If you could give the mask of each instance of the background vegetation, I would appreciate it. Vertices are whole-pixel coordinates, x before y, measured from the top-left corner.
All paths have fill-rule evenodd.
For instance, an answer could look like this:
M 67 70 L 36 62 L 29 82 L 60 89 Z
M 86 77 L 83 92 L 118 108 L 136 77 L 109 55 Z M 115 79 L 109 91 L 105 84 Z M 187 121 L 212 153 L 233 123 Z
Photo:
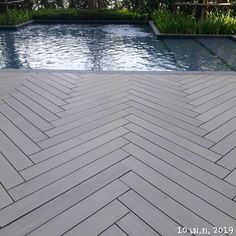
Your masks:
M 18 5 L 14 6 L 9 10 L 0 5 L 0 25 L 14 25 L 22 23 L 32 19 L 42 19 L 44 20 L 53 19 L 98 20 L 144 20 L 151 19 L 154 21 L 161 33 L 198 34 L 236 34 L 236 3 L 230 7 L 224 8 L 212 7 L 208 9 L 207 17 L 203 20 L 200 20 L 201 7 L 181 7 L 175 8 L 174 3 L 179 0 L 25 0 Z M 225 0 L 216 0 L 220 2 Z

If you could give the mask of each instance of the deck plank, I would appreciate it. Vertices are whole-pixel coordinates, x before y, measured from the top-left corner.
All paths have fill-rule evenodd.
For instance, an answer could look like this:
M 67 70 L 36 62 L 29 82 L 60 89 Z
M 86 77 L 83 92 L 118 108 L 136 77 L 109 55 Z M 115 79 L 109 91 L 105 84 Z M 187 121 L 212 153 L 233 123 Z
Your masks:
M 160 211 L 133 191 L 132 190 L 120 197 L 119 198 L 120 201 L 127 207 L 137 215 L 144 221 L 148 224 L 160 234 L 163 235 L 175 235 L 177 230 L 178 224 L 162 212 Z M 191 235 L 187 233 L 186 235 Z
M 105 230 L 104 232 L 99 235 L 100 236 L 112 236 L 110 235 L 115 236 L 127 236 L 127 234 L 123 231 L 116 225 L 112 225 L 112 226 Z
M 6 236 L 10 236 L 15 235 L 15 232 L 17 232 L 18 236 L 23 236 L 42 225 L 76 204 L 85 199 L 89 196 L 95 193 L 100 189 L 104 187 L 108 184 L 114 181 L 129 171 L 123 164 L 118 163 L 103 171 L 61 195 L 51 201 L 48 202 L 33 211 L 32 211 L 5 227 L 1 231 L 1 235 Z
M 151 168 L 144 165 L 139 161 L 131 157 L 121 162 L 125 165 L 150 183 L 155 186 L 167 195 L 174 199 L 186 207 L 200 216 L 213 225 L 218 225 L 220 221 L 223 225 L 229 226 L 236 225 L 236 221 L 232 217 L 216 208 L 216 207 L 208 203 L 186 189 L 180 186 L 174 182 L 163 176 Z M 145 214 L 149 211 L 142 210 Z M 232 199 L 232 204 L 235 204 Z M 132 198 L 129 200 L 132 201 Z
M 64 164 L 54 168 L 43 174 L 31 179 L 28 181 L 15 187 L 10 189 L 9 193 L 14 200 L 16 201 L 39 190 L 44 187 L 52 183 L 57 180 L 62 178 L 73 172 L 78 170 L 92 163 L 114 151 L 127 144 L 127 141 L 122 138 L 118 138 L 92 150 Z
M 39 129 L 39 130 L 44 131 L 45 131 L 53 127 L 50 123 L 45 120 L 30 109 L 28 107 L 21 103 L 13 97 L 11 97 L 4 100 L 4 101 L 15 110 L 19 113 L 26 119 Z
M 19 185 L 19 184 L 24 182 L 24 180 L 14 168 L 0 152 L 0 181 L 3 186 L 7 189 L 9 189 L 15 186 Z
M 128 215 L 124 217 L 120 220 L 117 223 L 118 226 L 129 235 L 132 236 L 142 236 L 146 235 L 150 236 L 154 236 L 161 235 L 155 231 L 148 225 L 134 214 L 133 213 L 129 213 Z
M 14 167 L 15 169 L 19 171 L 30 166 L 32 166 L 33 163 L 32 162 L 15 144 L 0 130 L 0 149 L 3 154 Z
M 31 139 L 36 143 L 43 140 L 47 138 L 47 137 L 43 132 L 36 128 L 33 124 L 28 121 L 22 116 L 9 106 L 5 103 L 2 103 L 0 106 L 0 112 L 6 117 L 14 124 L 24 133 Z
M 102 232 L 108 227 L 113 224 L 128 213 L 130 211 L 124 205 L 119 202 L 119 201 L 115 200 L 97 212 L 89 218 L 78 225 L 63 235 L 68 236 L 72 236 L 85 235 L 96 236 Z
M 0 236 L 51 235 L 78 235 L 125 236 L 178 235 L 178 227 L 208 228 L 212 233 L 213 226 L 236 227 L 236 122 L 236 73 L 218 72 L 131 72 L 39 71 L 0 71 L 0 232 Z M 192 235 L 189 230 L 185 235 Z
M 27 155 L 30 155 L 37 152 L 41 150 L 35 143 L 31 140 L 17 127 L 4 116 L 0 113 L 0 128 L 12 141 L 13 142 Z
M 94 213 L 98 210 L 102 208 L 128 190 L 127 186 L 117 180 L 116 182 L 110 184 L 86 199 L 54 218 L 28 235 L 34 236 L 39 235 L 48 235 L 52 236 L 60 235 L 64 233 L 81 222 Z M 124 210 L 123 214 L 125 212 L 125 208 Z
M 11 204 L 12 203 L 13 203 L 12 199 L 10 197 L 7 192 L 0 183 L 0 201 L 1 199 L 0 204 L 0 210 L 5 207 Z

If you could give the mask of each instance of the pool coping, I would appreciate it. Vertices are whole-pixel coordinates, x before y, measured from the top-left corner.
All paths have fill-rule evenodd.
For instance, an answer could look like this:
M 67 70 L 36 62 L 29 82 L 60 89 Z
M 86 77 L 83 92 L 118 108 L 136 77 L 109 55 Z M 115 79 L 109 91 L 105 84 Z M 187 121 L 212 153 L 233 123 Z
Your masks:
M 147 74 L 162 75 L 166 74 L 183 75 L 205 75 L 210 74 L 215 75 L 213 74 L 224 75 L 234 75 L 236 80 L 236 71 L 141 71 L 133 70 L 135 71 L 115 70 L 110 71 L 108 70 L 98 70 L 94 71 L 88 70 L 81 70 L 61 69 L 0 69 L 0 73 L 3 72 L 7 72 L 26 73 L 53 73 L 51 72 L 58 73 L 76 73 L 87 74 L 91 73 L 98 74 Z
M 148 21 L 138 20 L 77 20 L 73 19 L 69 20 L 61 19 L 63 20 L 44 20 L 34 19 L 36 20 L 31 20 L 18 25 L 10 26 L 0 26 L 0 31 L 3 30 L 18 30 L 29 25 L 34 24 L 148 24 Z
M 69 20 L 61 19 L 63 20 L 44 20 L 34 19 L 18 25 L 12 26 L 0 26 L 0 31 L 3 30 L 17 30 L 32 24 L 57 24 L 55 23 L 62 24 L 113 24 L 148 24 L 150 27 L 156 38 L 156 39 L 171 38 L 202 38 L 200 37 L 209 38 L 229 38 L 235 41 L 236 41 L 236 35 L 232 35 L 212 34 L 169 34 L 161 33 L 153 21 L 149 21 L 145 20 L 146 21 L 140 20 L 77 20 L 73 19 Z

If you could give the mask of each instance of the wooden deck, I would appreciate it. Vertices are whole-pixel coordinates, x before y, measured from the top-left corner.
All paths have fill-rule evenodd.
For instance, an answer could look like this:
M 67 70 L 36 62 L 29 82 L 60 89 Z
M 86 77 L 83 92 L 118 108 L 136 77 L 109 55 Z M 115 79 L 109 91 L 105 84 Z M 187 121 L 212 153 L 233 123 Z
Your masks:
M 139 73 L 25 72 L 1 72 L 0 74 L 0 208 L 0 236 L 8 236 L 37 235 L 42 236 L 64 235 L 89 236 L 97 235 L 108 236 L 191 235 L 189 231 L 185 234 L 178 234 L 178 227 L 190 227 L 207 228 L 213 236 L 226 234 L 213 234 L 213 226 L 233 227 L 236 236 L 236 74 L 222 73 Z

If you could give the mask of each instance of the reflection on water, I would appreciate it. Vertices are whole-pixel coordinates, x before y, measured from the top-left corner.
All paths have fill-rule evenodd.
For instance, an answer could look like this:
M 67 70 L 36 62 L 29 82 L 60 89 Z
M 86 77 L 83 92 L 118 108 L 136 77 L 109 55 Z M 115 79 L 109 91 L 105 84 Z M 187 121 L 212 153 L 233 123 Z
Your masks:
M 138 70 L 149 71 L 153 70 L 157 71 L 176 70 L 230 70 L 236 63 L 235 57 L 230 58 L 230 64 L 221 54 L 217 58 L 215 50 L 207 46 L 210 42 L 204 41 L 176 39 L 155 40 L 153 35 L 147 25 L 116 25 L 112 24 L 104 25 L 97 24 L 90 25 L 86 24 L 76 25 L 32 25 L 15 32 L 9 31 L 0 32 L 0 68 L 26 68 L 49 69 L 66 69 L 89 70 Z M 236 50 L 236 43 L 232 41 L 231 46 Z

